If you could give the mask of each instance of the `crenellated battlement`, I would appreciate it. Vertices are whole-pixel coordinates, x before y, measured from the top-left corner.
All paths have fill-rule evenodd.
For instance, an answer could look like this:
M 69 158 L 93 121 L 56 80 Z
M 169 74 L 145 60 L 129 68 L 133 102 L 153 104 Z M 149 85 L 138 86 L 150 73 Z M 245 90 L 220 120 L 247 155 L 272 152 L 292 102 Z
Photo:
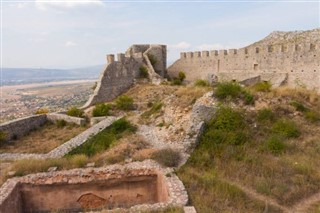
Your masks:
M 257 79 L 269 81 L 275 86 L 286 84 L 291 87 L 303 87 L 315 90 L 320 91 L 320 30 L 315 31 L 310 31 L 310 36 L 303 35 L 295 33 L 274 33 L 262 40 L 245 47 L 237 49 L 225 49 L 205 51 L 184 52 L 180 53 L 180 58 L 168 68 L 168 73 L 170 77 L 175 77 L 182 71 L 186 73 L 186 81 L 191 82 L 200 79 L 204 79 L 210 82 L 217 81 L 226 81 L 233 80 L 249 82 L 256 82 Z
M 276 45 L 258 46 L 247 47 L 238 49 L 231 49 L 225 50 L 227 49 L 215 50 L 207 51 L 183 52 L 180 53 L 180 57 L 181 59 L 192 58 L 204 58 L 211 57 L 232 56 L 236 56 L 251 55 L 255 56 L 257 54 L 273 54 L 271 53 L 277 54 L 281 53 L 286 54 L 294 54 L 298 52 L 304 52 L 319 51 L 320 47 L 319 49 L 320 44 L 311 43 L 308 43 L 304 44 L 280 44 Z

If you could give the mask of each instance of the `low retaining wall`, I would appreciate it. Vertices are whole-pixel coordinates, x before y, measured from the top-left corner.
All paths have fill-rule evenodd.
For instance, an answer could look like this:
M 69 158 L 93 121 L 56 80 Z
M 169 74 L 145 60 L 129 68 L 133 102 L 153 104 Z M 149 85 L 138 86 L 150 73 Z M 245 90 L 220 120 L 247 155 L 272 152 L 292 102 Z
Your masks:
M 102 168 L 98 168 L 76 169 L 64 171 L 33 174 L 22 177 L 9 179 L 0 189 L 0 213 L 12 212 L 13 213 L 49 211 L 56 209 L 63 210 L 80 210 L 84 208 L 93 209 L 102 209 L 100 208 L 124 210 L 120 212 L 135 212 L 155 210 L 172 206 L 186 206 L 188 199 L 188 195 L 182 183 L 173 172 L 173 169 L 165 169 L 155 162 L 151 160 L 147 160 L 142 162 L 134 162 L 123 166 L 119 165 L 114 165 Z M 59 197 L 55 196 L 59 193 Z
M 31 154 L 33 153 L 28 154 L 10 153 L 6 153 L 0 154 L 0 159 L 14 159 L 12 160 L 20 159 L 24 159 L 33 158 L 38 159 L 57 158 L 62 157 L 68 153 L 75 148 L 86 142 L 89 137 L 96 134 L 112 124 L 115 120 L 120 119 L 120 118 L 109 116 L 111 117 L 108 117 L 104 120 L 86 130 L 80 134 L 70 140 L 46 154 Z
M 17 119 L 1 124 L 0 125 L 0 131 L 6 132 L 7 134 L 8 140 L 21 137 L 25 135 L 31 131 L 43 125 L 47 121 L 47 117 L 44 113 L 43 115 L 35 115 L 27 117 Z
M 81 118 L 69 116 L 61 112 L 59 113 L 53 113 L 47 114 L 47 119 L 53 122 L 56 122 L 58 120 L 64 120 L 69 123 L 74 123 L 78 125 L 84 125 L 86 124 L 86 120 L 83 118 Z

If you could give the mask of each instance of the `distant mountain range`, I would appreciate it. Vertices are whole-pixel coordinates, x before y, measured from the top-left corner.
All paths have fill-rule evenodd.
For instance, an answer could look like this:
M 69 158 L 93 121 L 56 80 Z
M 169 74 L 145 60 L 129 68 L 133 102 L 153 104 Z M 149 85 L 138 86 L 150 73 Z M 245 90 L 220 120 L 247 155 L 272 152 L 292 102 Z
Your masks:
M 80 68 L 72 69 L 56 69 L 34 68 L 2 68 L 2 85 L 10 85 L 19 84 L 34 83 L 50 81 L 74 80 L 85 79 L 98 79 L 99 76 L 104 66 L 105 65 L 95 65 L 97 66 L 92 66 Z

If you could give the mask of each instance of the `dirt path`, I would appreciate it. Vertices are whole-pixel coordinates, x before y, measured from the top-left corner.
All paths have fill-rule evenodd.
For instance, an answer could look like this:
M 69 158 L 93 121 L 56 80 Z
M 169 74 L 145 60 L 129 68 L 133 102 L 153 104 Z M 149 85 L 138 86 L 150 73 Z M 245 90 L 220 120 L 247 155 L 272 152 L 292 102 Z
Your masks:
M 291 208 L 291 212 L 298 213 L 303 213 L 307 212 L 307 211 L 311 206 L 315 204 L 319 204 L 320 202 L 320 192 L 317 193 L 298 202 Z
M 320 192 L 317 193 L 311 196 L 306 198 L 299 201 L 290 208 L 281 205 L 275 200 L 264 195 L 260 194 L 253 190 L 236 182 L 229 180 L 223 179 L 229 184 L 237 187 L 241 190 L 248 196 L 254 199 L 262 201 L 269 205 L 271 205 L 280 209 L 285 213 L 306 213 L 309 208 L 313 206 L 312 205 L 320 203 Z M 264 211 L 267 212 L 269 211 Z
M 285 213 L 292 213 L 292 211 L 288 208 L 281 205 L 276 201 L 275 200 L 264 195 L 260 194 L 255 191 L 236 182 L 224 179 L 224 181 L 225 181 L 229 184 L 237 187 L 241 190 L 248 196 L 256 200 L 259 200 L 266 203 L 267 205 L 271 205 L 280 209 Z M 266 209 L 265 212 L 268 212 Z

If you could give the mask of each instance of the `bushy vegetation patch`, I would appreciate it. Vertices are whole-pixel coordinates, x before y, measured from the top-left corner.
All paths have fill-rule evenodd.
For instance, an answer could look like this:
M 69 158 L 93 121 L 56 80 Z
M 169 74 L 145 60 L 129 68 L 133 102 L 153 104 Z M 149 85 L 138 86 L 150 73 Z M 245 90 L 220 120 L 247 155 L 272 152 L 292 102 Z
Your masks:
M 37 114 L 45 114 L 49 113 L 49 109 L 47 108 L 40 108 L 34 113 Z
M 300 131 L 297 126 L 293 121 L 286 119 L 278 119 L 272 126 L 272 132 L 273 134 L 277 134 L 282 136 L 286 138 L 296 138 L 300 136 Z
M 154 55 L 149 53 L 148 56 L 150 62 L 153 67 L 157 64 L 158 60 L 157 59 L 155 55 L 154 57 Z
M 94 117 L 105 116 L 109 115 L 109 111 L 111 107 L 111 106 L 104 103 L 98 103 L 100 104 L 96 104 L 92 112 L 92 116 Z
M 292 101 L 291 103 L 290 101 L 290 105 L 292 105 L 297 111 L 304 112 L 308 111 L 308 107 L 307 109 L 301 102 L 296 101 Z
M 195 81 L 194 85 L 197 86 L 202 87 L 206 87 L 210 86 L 210 84 L 207 80 L 199 79 Z
M 162 165 L 166 167 L 174 167 L 178 166 L 181 160 L 181 155 L 179 152 L 169 148 L 167 149 L 163 149 L 158 151 L 154 153 L 153 152 L 152 158 Z
M 70 116 L 82 118 L 84 117 L 84 111 L 81 109 L 76 108 L 78 107 L 71 107 L 71 109 L 70 107 L 66 113 L 69 117 Z
M 242 99 L 246 105 L 249 105 L 254 104 L 254 96 L 248 91 L 241 87 L 239 83 L 235 82 L 221 82 L 223 83 L 218 83 L 218 84 L 215 90 L 215 95 L 218 99 L 223 100 L 229 99 L 233 100 L 238 99 Z
M 148 106 L 152 105 L 151 106 L 151 108 L 150 109 L 146 111 L 142 114 L 141 115 L 142 118 L 148 118 L 152 115 L 159 112 L 161 109 L 163 105 L 163 103 L 161 102 L 156 102 L 154 103 L 149 104 L 148 102 Z
M 304 112 L 304 115 L 305 119 L 313 123 L 320 122 L 320 113 L 313 111 L 309 110 L 311 111 L 308 111 Z
M 97 153 L 101 152 L 109 148 L 113 142 L 114 142 L 122 137 L 123 137 L 123 135 L 128 133 L 132 133 L 136 131 L 136 127 L 134 126 L 128 121 L 124 118 L 122 118 L 114 122 L 108 127 L 103 130 L 94 136 L 90 138 L 84 143 L 70 152 L 68 155 L 83 154 L 87 156 L 92 156 Z
M 134 102 L 133 98 L 130 97 L 126 95 L 123 95 L 119 96 L 116 100 L 116 107 L 121 110 L 130 110 L 134 109 Z
M 274 135 L 270 137 L 266 142 L 267 147 L 269 151 L 270 151 L 274 154 L 282 154 L 285 150 L 286 146 L 284 142 L 282 141 L 284 141 L 283 137 L 282 137 L 278 135 Z
M 270 121 L 274 121 L 275 119 L 275 115 L 272 110 L 268 108 L 266 108 L 259 110 L 257 113 L 257 121 L 261 122 Z
M 181 70 L 178 74 L 178 77 L 173 78 L 172 84 L 175 85 L 182 85 L 183 82 L 186 77 L 186 74 L 182 71 Z
M 254 90 L 258 92 L 270 92 L 271 90 L 272 85 L 271 84 L 269 81 L 264 81 L 256 83 L 253 87 Z
M 67 124 L 67 122 L 65 120 L 61 119 L 60 119 L 56 121 L 56 125 L 58 128 L 62 128 L 66 126 Z
M 148 78 L 148 76 L 149 76 L 147 67 L 143 66 L 142 65 L 139 69 L 139 77 L 142 78 Z
M 0 147 L 6 144 L 7 140 L 8 140 L 8 136 L 7 132 L 3 131 L 0 131 Z

